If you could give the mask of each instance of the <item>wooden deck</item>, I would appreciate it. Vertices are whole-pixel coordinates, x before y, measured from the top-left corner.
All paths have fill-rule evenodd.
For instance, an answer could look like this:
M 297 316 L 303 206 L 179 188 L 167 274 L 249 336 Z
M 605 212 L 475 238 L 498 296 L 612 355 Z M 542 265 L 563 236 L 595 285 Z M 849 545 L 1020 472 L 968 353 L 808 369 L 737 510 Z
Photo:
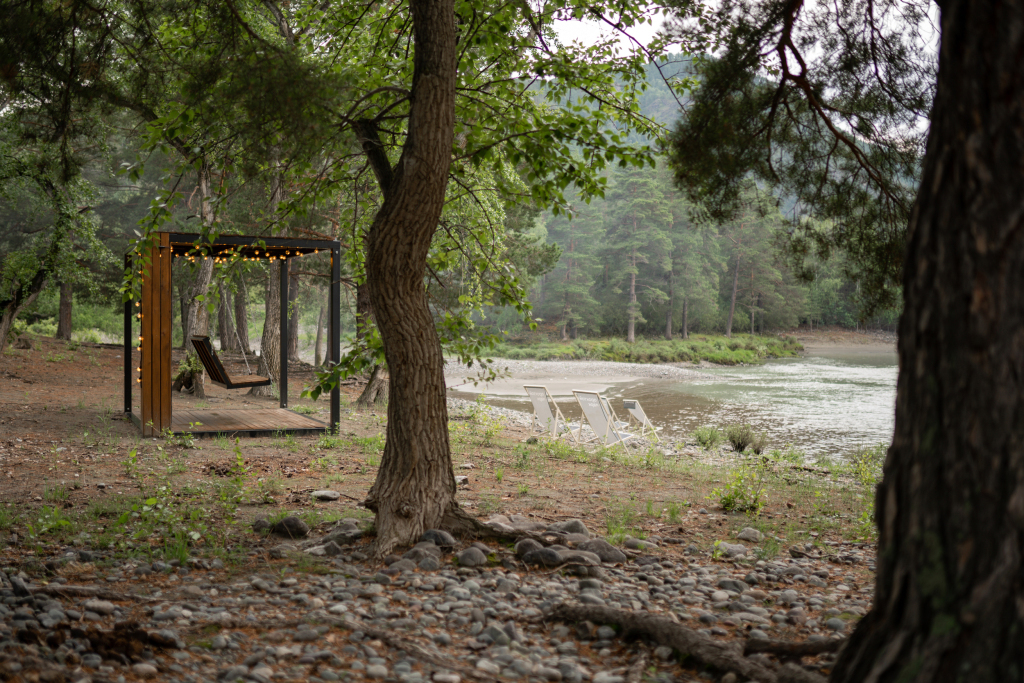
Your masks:
M 217 434 L 244 436 L 262 436 L 277 433 L 308 434 L 322 433 L 327 431 L 328 425 L 318 420 L 282 408 L 266 409 L 215 409 L 201 409 L 175 410 L 172 416 L 171 429 L 175 434 L 190 432 L 197 436 L 211 436 Z

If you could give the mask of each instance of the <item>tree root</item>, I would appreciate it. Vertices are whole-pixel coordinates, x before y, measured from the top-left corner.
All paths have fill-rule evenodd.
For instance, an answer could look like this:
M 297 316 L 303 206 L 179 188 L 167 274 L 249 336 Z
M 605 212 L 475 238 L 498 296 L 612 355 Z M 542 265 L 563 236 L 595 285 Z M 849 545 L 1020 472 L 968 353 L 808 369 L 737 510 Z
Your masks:
M 744 657 L 742 646 L 737 642 L 724 642 L 716 640 L 680 624 L 665 616 L 590 605 L 570 605 L 563 603 L 548 610 L 546 618 L 562 621 L 573 622 L 589 621 L 594 623 L 615 624 L 621 628 L 624 636 L 636 637 L 641 636 L 668 647 L 705 665 L 721 671 L 731 671 L 747 679 L 755 680 L 761 683 L 825 683 L 825 679 L 817 674 L 809 672 L 797 665 L 790 663 L 779 667 Z
M 643 674 L 649 661 L 649 655 L 646 649 L 641 648 L 639 653 L 627 670 L 625 679 L 625 683 L 641 683 Z

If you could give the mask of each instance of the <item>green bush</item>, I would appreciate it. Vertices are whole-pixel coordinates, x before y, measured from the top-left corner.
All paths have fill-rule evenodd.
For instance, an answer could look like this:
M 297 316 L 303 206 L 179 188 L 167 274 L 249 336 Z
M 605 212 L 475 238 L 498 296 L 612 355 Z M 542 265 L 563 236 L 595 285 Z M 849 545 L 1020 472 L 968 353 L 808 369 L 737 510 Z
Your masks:
M 742 453 L 755 440 L 755 434 L 751 425 L 746 424 L 740 425 L 730 425 L 725 428 L 725 434 L 726 438 L 738 453 Z
M 723 434 L 717 427 L 709 426 L 698 427 L 693 433 L 693 436 L 700 446 L 705 449 L 714 450 L 723 442 Z
M 753 439 L 749 445 L 751 451 L 760 456 L 768 447 L 768 437 L 766 432 L 762 431 L 755 434 Z

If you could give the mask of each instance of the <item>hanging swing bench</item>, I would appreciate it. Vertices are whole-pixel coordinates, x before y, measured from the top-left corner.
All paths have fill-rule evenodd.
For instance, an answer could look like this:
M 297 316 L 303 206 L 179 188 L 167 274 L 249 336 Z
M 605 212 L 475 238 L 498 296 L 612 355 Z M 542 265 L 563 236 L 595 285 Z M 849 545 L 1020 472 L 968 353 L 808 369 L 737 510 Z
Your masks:
M 256 436 L 284 433 L 310 434 L 337 430 L 340 420 L 340 391 L 336 386 L 330 393 L 330 424 L 288 410 L 288 373 L 287 360 L 289 263 L 292 258 L 327 251 L 331 254 L 327 361 L 337 363 L 340 359 L 340 241 L 316 240 L 234 235 L 223 235 L 203 244 L 197 234 L 158 232 L 138 251 L 126 255 L 125 264 L 142 275 L 141 301 L 126 301 L 124 311 L 124 412 L 141 429 L 144 436 L 158 436 L 169 431 L 174 434 L 189 432 L 197 436 L 221 434 Z M 280 408 L 205 409 L 182 409 L 172 414 L 172 379 L 171 358 L 172 302 L 171 265 L 174 258 L 227 260 L 231 259 L 280 261 L 280 377 L 276 384 Z M 211 382 L 226 389 L 240 389 L 272 385 L 270 378 L 253 375 L 233 376 L 226 371 L 207 336 L 196 335 L 189 338 Z M 132 322 L 134 316 L 141 325 L 137 342 L 133 339 Z M 133 411 L 133 391 L 137 386 L 139 390 L 135 397 L 138 414 Z M 133 351 L 139 352 L 138 363 L 132 362 Z

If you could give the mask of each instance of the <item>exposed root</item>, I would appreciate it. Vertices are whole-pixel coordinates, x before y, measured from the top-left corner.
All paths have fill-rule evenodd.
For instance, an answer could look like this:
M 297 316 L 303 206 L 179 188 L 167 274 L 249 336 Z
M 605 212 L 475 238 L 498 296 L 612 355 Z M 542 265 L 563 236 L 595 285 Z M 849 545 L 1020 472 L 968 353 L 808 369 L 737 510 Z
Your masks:
M 787 641 L 769 640 L 763 639 L 750 639 L 745 643 L 744 654 L 763 653 L 774 654 L 781 657 L 795 658 L 839 651 L 846 643 L 848 639 L 830 639 L 815 641 L 793 642 Z
M 645 648 L 641 647 L 639 653 L 629 667 L 626 674 L 625 683 L 641 683 L 643 674 L 649 661 L 649 655 Z
M 564 603 L 554 607 L 546 613 L 546 618 L 570 622 L 589 622 L 618 625 L 624 634 L 634 637 L 643 637 L 672 648 L 679 653 L 692 658 L 699 663 L 721 671 L 732 671 L 744 678 L 766 683 L 824 683 L 825 679 L 794 664 L 789 664 L 779 667 L 744 657 L 740 643 L 719 641 L 680 624 L 667 617 L 654 614 L 633 612 L 601 606 L 581 605 L 569 605 Z
M 93 597 L 108 600 L 122 601 L 126 600 L 143 601 L 158 601 L 156 599 L 136 594 L 109 591 L 102 588 L 91 586 L 79 586 L 59 584 L 52 584 L 43 586 L 28 586 L 27 589 L 34 594 L 39 593 L 59 597 Z

